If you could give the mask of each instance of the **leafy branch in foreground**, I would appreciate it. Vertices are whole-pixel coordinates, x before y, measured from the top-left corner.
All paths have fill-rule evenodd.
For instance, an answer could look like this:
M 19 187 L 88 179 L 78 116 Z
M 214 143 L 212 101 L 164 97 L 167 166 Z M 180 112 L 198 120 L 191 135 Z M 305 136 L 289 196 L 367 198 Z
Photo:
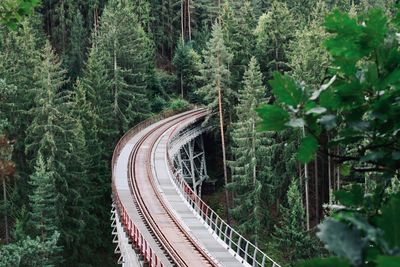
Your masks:
M 341 171 L 351 182 L 347 189 L 335 193 L 337 201 L 341 204 L 331 217 L 318 226 L 319 230 L 318 237 L 324 242 L 327 249 L 338 257 L 323 259 L 317 259 L 299 264 L 304 266 L 400 266 L 400 193 L 385 194 L 391 180 L 399 175 L 400 161 L 400 79 L 400 58 L 399 43 L 395 34 L 399 29 L 399 16 L 390 22 L 381 9 L 372 9 L 367 13 L 354 18 L 337 10 L 327 16 L 325 23 L 326 30 L 332 35 L 324 44 L 331 56 L 332 64 L 324 85 L 317 89 L 296 82 L 292 77 L 275 72 L 270 83 L 276 100 L 274 104 L 261 106 L 257 111 L 263 120 L 259 128 L 263 130 L 278 131 L 290 128 L 302 128 L 305 134 L 298 149 L 298 160 L 305 164 L 312 160 L 319 149 L 328 154 L 341 166 Z M 371 179 L 373 186 L 368 190 L 359 183 L 363 180 Z M 328 145 L 320 144 L 320 136 L 330 136 Z M 334 148 L 341 153 L 334 154 L 329 151 Z
M 40 0 L 2 0 L 0 3 L 0 25 L 2 24 L 11 29 L 16 29 L 19 23 L 23 18 L 23 17 L 27 16 L 32 13 L 33 9 L 40 3 Z

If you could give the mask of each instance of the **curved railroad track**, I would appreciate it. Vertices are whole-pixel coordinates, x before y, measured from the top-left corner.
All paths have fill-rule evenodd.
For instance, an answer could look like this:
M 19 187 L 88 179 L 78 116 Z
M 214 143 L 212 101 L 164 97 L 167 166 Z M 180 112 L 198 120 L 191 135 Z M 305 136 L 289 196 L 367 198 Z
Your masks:
M 153 177 L 151 162 L 151 156 L 152 150 L 157 141 L 164 132 L 173 127 L 186 120 L 206 116 L 205 110 L 195 110 L 172 118 L 165 120 L 157 127 L 150 130 L 140 138 L 133 148 L 130 154 L 128 164 L 128 177 L 131 191 L 136 201 L 138 210 L 142 214 L 150 232 L 154 235 L 173 264 L 179 266 L 220 266 L 194 239 L 181 224 L 179 219 L 175 216 L 173 211 L 169 209 L 165 199 L 164 199 L 156 182 L 156 177 Z

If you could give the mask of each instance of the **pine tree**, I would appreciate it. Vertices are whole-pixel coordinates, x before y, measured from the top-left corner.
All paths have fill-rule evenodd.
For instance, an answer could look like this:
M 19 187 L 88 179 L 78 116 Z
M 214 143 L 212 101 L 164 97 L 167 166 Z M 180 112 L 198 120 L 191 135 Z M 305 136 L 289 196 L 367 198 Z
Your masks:
M 76 7 L 75 12 L 72 20 L 72 24 L 71 28 L 70 37 L 68 41 L 68 45 L 65 52 L 63 56 L 66 67 L 68 69 L 68 73 L 73 82 L 81 74 L 85 60 L 86 44 L 87 33 L 84 27 L 84 21 L 81 12 Z
M 310 258 L 316 255 L 317 246 L 315 246 L 316 242 L 312 240 L 309 234 L 305 229 L 304 222 L 305 213 L 302 204 L 302 196 L 297 180 L 293 179 L 287 192 L 287 207 L 281 205 L 280 210 L 281 209 L 282 218 L 278 225 L 275 226 L 275 230 L 271 244 L 282 256 L 285 261 L 289 264 L 294 264 L 297 260 Z
M 298 81 L 305 82 L 303 83 L 313 90 L 319 89 L 319 86 L 323 83 L 329 63 L 329 56 L 323 46 L 323 41 L 327 39 L 328 34 L 323 27 L 323 19 L 328 12 L 328 10 L 325 1 L 318 1 L 310 16 L 311 20 L 307 27 L 305 27 L 301 30 L 296 31 L 295 37 L 290 44 L 290 52 L 288 53 L 289 63 L 293 76 Z
M 100 27 L 98 45 L 99 56 L 103 56 L 102 61 L 106 65 L 108 78 L 111 82 L 107 98 L 113 107 L 113 117 L 115 118 L 118 131 L 122 134 L 131 126 L 144 118 L 149 113 L 150 109 L 149 102 L 146 96 L 151 95 L 147 90 L 147 83 L 150 79 L 153 72 L 154 67 L 152 62 L 153 58 L 152 47 L 150 40 L 144 31 L 134 13 L 132 4 L 121 0 L 114 0 L 105 8 Z
M 212 37 L 207 44 L 207 49 L 203 51 L 203 61 L 200 65 L 200 73 L 199 80 L 204 86 L 198 89 L 196 93 L 201 96 L 206 104 L 207 104 L 210 111 L 215 111 L 219 109 L 218 98 L 218 93 L 221 92 L 222 98 L 222 106 L 224 125 L 230 124 L 229 119 L 233 113 L 233 109 L 231 105 L 233 98 L 233 93 L 230 87 L 231 77 L 229 66 L 232 62 L 233 56 L 225 45 L 223 34 L 221 27 L 217 22 L 213 25 Z M 216 122 L 212 116 L 207 119 L 211 119 L 211 123 L 214 128 L 219 124 L 218 119 Z
M 227 189 L 228 179 L 226 160 L 225 128 L 229 123 L 229 119 L 232 115 L 232 109 L 231 105 L 233 96 L 230 86 L 230 72 L 228 67 L 232 60 L 232 55 L 228 50 L 224 43 L 223 33 L 221 27 L 218 23 L 215 23 L 213 27 L 212 37 L 207 45 L 207 50 L 203 51 L 203 62 L 200 69 L 200 78 L 204 85 L 204 86 L 198 89 L 197 93 L 202 96 L 207 105 L 210 112 L 207 121 L 211 121 L 211 126 L 215 128 L 219 123 L 219 130 L 221 135 L 221 139 L 223 163 L 226 201 L 227 206 L 226 211 L 227 220 L 229 221 L 229 214 L 228 210 L 229 206 L 229 197 Z M 214 114 L 218 109 L 219 119 L 215 121 Z
M 6 85 L 4 93 L 8 94 L 13 93 L 5 98 L 2 92 L 2 98 L 7 101 L 0 101 L 0 105 L 2 112 L 1 117 L 5 118 L 9 123 L 8 133 L 11 140 L 17 140 L 14 148 L 15 162 L 20 172 L 24 173 L 29 172 L 26 162 L 26 158 L 24 153 L 25 145 L 23 141 L 26 136 L 26 126 L 30 124 L 31 120 L 31 116 L 27 111 L 33 107 L 34 103 L 34 90 L 32 90 L 32 85 L 35 81 L 34 72 L 35 67 L 40 64 L 40 57 L 41 35 L 35 30 L 39 25 L 37 17 L 32 17 L 22 22 L 18 31 L 9 31 L 5 29 L 0 29 L 0 76 L 4 81 Z
M 82 126 L 79 120 L 73 119 L 70 112 L 71 102 L 69 93 L 61 89 L 66 82 L 65 76 L 66 72 L 62 68 L 48 41 L 43 50 L 42 63 L 37 67 L 35 74 L 37 81 L 35 85 L 35 106 L 30 111 L 32 122 L 27 129 L 26 152 L 29 158 L 35 159 L 42 155 L 46 162 L 46 171 L 50 173 L 56 187 L 53 191 L 57 196 L 55 207 L 56 218 L 60 219 L 58 225 L 61 235 L 60 240 L 63 247 L 66 260 L 68 264 L 73 264 L 69 261 L 76 262 L 77 249 L 84 239 L 85 227 L 85 219 L 90 209 L 90 205 L 86 205 L 84 196 L 88 195 L 88 180 L 86 172 L 87 162 L 87 153 Z
M 305 25 L 308 23 L 310 15 L 318 0 L 285 0 L 284 2 L 286 3 L 289 9 L 292 13 L 297 19 L 297 21 L 302 23 Z M 324 17 L 321 13 L 321 17 Z
M 5 238 L 5 243 L 8 243 L 10 240 L 9 209 L 9 203 L 7 189 L 7 184 L 14 176 L 16 168 L 15 167 L 15 163 L 12 161 L 13 145 L 11 140 L 9 140 L 6 134 L 5 129 L 8 125 L 8 121 L 0 117 L 0 179 L 2 187 L 2 197 L 1 202 L 3 216 L 4 220 Z M 4 81 L 0 80 L 0 97 L 3 97 L 3 89 L 2 86 Z
M 57 244 L 59 237 L 59 233 L 55 233 L 45 241 L 41 241 L 39 237 L 33 239 L 28 236 L 18 242 L 3 246 L 0 247 L 0 266 L 46 266 L 50 267 L 55 266 L 59 266 L 59 262 L 55 261 L 56 256 L 59 250 L 59 246 Z
M 66 71 L 62 69 L 60 63 L 52 50 L 51 45 L 47 42 L 43 50 L 42 63 L 36 68 L 35 75 L 37 82 L 35 86 L 35 106 L 29 111 L 33 119 L 30 125 L 27 129 L 26 148 L 27 155 L 32 159 L 36 158 L 39 153 L 48 159 L 49 163 L 54 166 L 49 170 L 64 170 L 64 164 L 58 156 L 64 153 L 61 149 L 57 147 L 59 145 L 54 138 L 57 137 L 61 138 L 67 135 L 66 131 L 60 124 L 67 121 L 62 111 L 64 106 L 63 99 L 64 95 L 61 89 L 67 82 L 65 78 Z
M 173 65 L 175 66 L 176 70 L 177 77 L 179 78 L 181 91 L 181 98 L 188 97 L 189 99 L 193 99 L 193 93 L 196 87 L 196 82 L 195 78 L 198 74 L 198 70 L 200 61 L 200 56 L 193 49 L 191 43 L 184 44 L 183 42 L 180 42 L 176 50 L 175 49 L 175 54 L 173 60 Z
M 294 37 L 295 29 L 299 26 L 294 19 L 293 15 L 288 8 L 286 4 L 279 1 L 274 1 L 271 6 L 268 12 L 263 14 L 259 19 L 258 24 L 255 30 L 257 59 L 260 63 L 264 77 L 268 80 L 270 79 L 273 71 L 288 71 L 287 61 L 288 62 L 287 56 L 288 46 L 290 42 Z
M 60 218 L 57 209 L 57 202 L 58 200 L 56 186 L 55 184 L 56 180 L 54 172 L 48 170 L 49 166 L 45 166 L 50 163 L 44 160 L 43 156 L 39 151 L 35 166 L 35 172 L 30 177 L 30 184 L 33 188 L 32 193 L 29 197 L 31 209 L 30 216 L 30 223 L 33 228 L 35 233 L 44 241 L 56 232 L 58 232 L 61 225 Z
M 260 160 L 259 158 L 262 135 L 256 131 L 256 125 L 259 120 L 258 116 L 255 110 L 263 101 L 265 92 L 265 88 L 262 84 L 262 75 L 256 60 L 253 56 L 244 75 L 243 87 L 239 92 L 238 98 L 239 102 L 236 108 L 237 122 L 232 125 L 232 152 L 233 160 L 229 164 L 232 171 L 232 183 L 230 183 L 229 188 L 234 194 L 234 207 L 232 210 L 232 217 L 239 223 L 238 230 L 257 242 L 261 236 L 262 224 L 263 207 L 261 202 L 262 186 L 259 175 L 260 167 Z

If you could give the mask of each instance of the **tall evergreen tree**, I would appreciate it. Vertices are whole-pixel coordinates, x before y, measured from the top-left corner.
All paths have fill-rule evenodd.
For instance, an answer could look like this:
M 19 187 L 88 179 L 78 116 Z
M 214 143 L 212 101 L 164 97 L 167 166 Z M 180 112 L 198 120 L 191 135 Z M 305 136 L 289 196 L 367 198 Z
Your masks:
M 262 185 L 260 181 L 260 159 L 259 159 L 262 135 L 256 129 L 256 125 L 259 120 L 258 116 L 255 110 L 264 99 L 265 92 L 265 88 L 262 84 L 262 75 L 256 60 L 253 56 L 244 75 L 243 87 L 239 92 L 238 100 L 239 104 L 236 108 L 237 122 L 232 125 L 232 152 L 233 160 L 229 164 L 232 171 L 232 183 L 230 183 L 229 188 L 234 194 L 234 200 L 232 212 L 232 217 L 239 223 L 238 227 L 239 231 L 250 237 L 258 243 L 262 230 L 262 217 L 265 211 L 261 202 Z
M 133 4 L 129 2 L 120 0 L 112 0 L 107 6 L 102 17 L 97 44 L 99 54 L 94 56 L 100 56 L 103 63 L 107 69 L 107 77 L 111 83 L 108 89 L 108 95 L 101 97 L 106 97 L 113 107 L 113 116 L 118 130 L 121 134 L 134 124 L 143 119 L 150 110 L 149 102 L 146 96 L 151 95 L 147 90 L 149 81 L 153 72 L 153 54 L 151 42 L 134 13 Z M 110 127 L 114 128 L 116 127 L 110 124 Z
M 56 232 L 58 232 L 61 225 L 60 218 L 58 215 L 57 208 L 58 196 L 55 181 L 56 183 L 54 172 L 48 170 L 48 166 L 46 166 L 49 162 L 45 161 L 42 154 L 39 151 L 35 166 L 35 172 L 30 177 L 30 182 L 29 182 L 33 189 L 32 194 L 29 196 L 31 209 L 30 216 L 30 223 L 33 228 L 36 235 L 40 236 L 41 240 L 45 241 Z
M 328 13 L 328 9 L 324 1 L 318 1 L 310 16 L 311 21 L 306 28 L 296 31 L 295 37 L 290 44 L 290 52 L 288 53 L 289 63 L 293 76 L 299 81 L 303 82 L 313 90 L 319 88 L 325 78 L 327 69 L 329 65 L 329 55 L 323 47 L 323 41 L 327 39 L 328 34 L 323 27 L 323 18 Z
M 70 32 L 70 36 L 66 50 L 63 56 L 65 65 L 71 79 L 73 82 L 81 74 L 86 56 L 85 55 L 87 43 L 87 33 L 84 27 L 84 22 L 83 17 L 81 13 L 77 7 L 74 12 L 75 13 L 72 19 L 72 23 Z
M 200 61 L 200 57 L 192 47 L 191 43 L 184 44 L 183 42 L 180 42 L 175 52 L 173 60 L 173 64 L 176 69 L 176 73 L 180 82 L 181 94 L 182 98 L 187 97 L 190 99 L 193 99 L 193 94 L 196 87 L 196 82 L 195 78 L 198 74 L 198 72 Z
M 212 37 L 207 45 L 207 50 L 203 51 L 203 62 L 200 69 L 200 80 L 203 82 L 204 86 L 198 89 L 197 93 L 202 96 L 207 105 L 210 112 L 207 121 L 211 120 L 211 124 L 215 129 L 218 124 L 221 137 L 223 164 L 226 201 L 227 206 L 226 211 L 227 218 L 229 222 L 229 214 L 228 210 L 229 206 L 229 197 L 227 189 L 228 180 L 228 176 L 226 164 L 226 155 L 225 132 L 226 126 L 230 123 L 230 119 L 232 116 L 232 109 L 231 105 L 233 97 L 232 91 L 230 87 L 230 72 L 228 67 L 231 62 L 233 57 L 225 45 L 221 26 L 216 22 L 213 27 Z M 217 112 L 219 115 L 219 120 L 214 118 Z
M 316 255 L 317 248 L 315 241 L 312 240 L 309 234 L 305 229 L 304 224 L 304 219 L 305 213 L 302 204 L 302 195 L 297 180 L 293 179 L 287 192 L 287 206 L 281 205 L 282 218 L 278 225 L 275 226 L 275 232 L 273 236 L 272 246 L 282 255 L 285 261 L 291 266 L 298 260 L 310 258 Z
M 67 262 L 76 260 L 76 251 L 84 237 L 85 217 L 90 207 L 86 205 L 83 196 L 87 196 L 87 177 L 85 173 L 86 164 L 85 143 L 80 122 L 70 116 L 71 99 L 68 93 L 61 89 L 66 82 L 65 72 L 62 68 L 48 41 L 43 51 L 42 63 L 36 68 L 35 75 L 37 82 L 35 86 L 35 105 L 30 111 L 33 120 L 27 129 L 26 148 L 27 156 L 32 159 L 38 158 L 41 154 L 46 160 L 46 171 L 50 173 L 55 185 L 55 192 L 57 196 L 56 207 L 56 217 L 60 220 L 58 225 L 61 235 L 61 244 L 64 248 L 64 252 Z
M 287 56 L 288 46 L 290 42 L 294 37 L 295 29 L 300 25 L 297 25 L 292 13 L 288 8 L 286 4 L 279 1 L 274 1 L 267 13 L 265 13 L 260 17 L 255 31 L 257 59 L 260 63 L 264 76 L 268 81 L 272 76 L 272 71 L 286 71 L 289 69 L 287 63 L 288 61 Z

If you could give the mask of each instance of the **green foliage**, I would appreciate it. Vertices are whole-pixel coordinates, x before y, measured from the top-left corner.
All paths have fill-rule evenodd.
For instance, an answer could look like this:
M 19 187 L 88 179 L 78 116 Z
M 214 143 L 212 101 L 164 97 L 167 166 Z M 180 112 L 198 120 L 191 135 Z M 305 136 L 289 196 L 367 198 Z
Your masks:
M 271 84 L 275 97 L 275 104 L 262 106 L 259 110 L 260 117 L 265 121 L 261 125 L 267 130 L 304 127 L 307 131 L 298 151 L 300 160 L 304 163 L 311 161 L 317 151 L 320 134 L 328 134 L 334 137 L 327 145 L 321 144 L 324 151 L 339 145 L 341 154 L 335 155 L 341 165 L 341 170 L 350 178 L 350 190 L 342 190 L 335 194 L 338 202 L 343 205 L 332 216 L 320 225 L 318 235 L 330 252 L 349 261 L 352 266 L 377 266 L 397 260 L 389 257 L 398 256 L 399 241 L 398 230 L 398 223 L 399 196 L 395 194 L 385 196 L 384 192 L 391 179 L 398 171 L 397 151 L 399 146 L 398 123 L 397 117 L 399 113 L 398 102 L 399 45 L 392 34 L 393 28 L 383 11 L 371 8 L 366 14 L 354 18 L 337 10 L 326 18 L 326 29 L 330 34 L 329 38 L 325 41 L 325 45 L 332 58 L 332 66 L 328 72 L 330 81 L 318 88 L 312 87 L 310 91 L 303 89 L 308 86 L 294 82 L 287 75 L 276 74 Z M 376 185 L 370 193 L 366 194 L 362 187 L 354 183 L 357 178 L 370 172 L 375 172 L 373 181 Z M 300 266 L 327 266 L 337 264 L 341 259 L 330 258 L 325 260 L 315 260 Z M 270 110 L 279 110 L 279 116 L 271 116 Z M 282 118 L 290 119 L 290 123 L 282 124 Z
M 0 25 L 2 24 L 11 29 L 16 30 L 18 26 L 18 24 L 22 21 L 25 16 L 31 15 L 34 8 L 40 4 L 40 0 L 5 0 L 0 3 Z
M 56 207 L 58 199 L 56 192 L 55 179 L 54 172 L 47 170 L 48 166 L 48 163 L 44 161 L 42 154 L 39 153 L 35 168 L 35 172 L 30 178 L 30 184 L 33 189 L 33 193 L 29 196 L 31 209 L 30 218 L 30 223 L 34 229 L 35 234 L 41 237 L 42 240 L 46 240 L 50 236 L 58 230 L 61 224 L 57 215 L 57 207 Z
M 111 116 L 110 124 L 103 128 L 115 129 L 121 134 L 127 130 L 133 125 L 143 119 L 150 111 L 150 107 L 148 98 L 151 94 L 149 84 L 154 74 L 154 66 L 152 61 L 153 55 L 152 47 L 150 39 L 141 26 L 135 14 L 133 4 L 125 1 L 116 0 L 111 2 L 105 9 L 102 18 L 97 38 L 89 56 L 89 61 L 100 65 L 98 66 L 106 77 L 86 77 L 87 83 L 97 83 L 96 79 L 100 79 L 101 84 L 99 89 L 95 87 L 91 90 L 101 90 L 99 97 L 103 103 L 100 110 L 100 118 L 104 116 Z M 103 108 L 108 109 L 112 106 L 111 115 L 109 110 L 102 110 Z M 88 64 L 88 68 L 93 67 Z M 117 137 L 113 136 L 113 141 Z M 142 104 L 137 105 L 138 101 Z
M 291 75 L 295 80 L 304 83 L 307 87 L 303 89 L 305 90 L 316 88 L 323 82 L 327 70 L 330 63 L 329 58 L 329 54 L 323 46 L 321 42 L 327 38 L 328 34 L 325 30 L 322 24 L 325 16 L 329 11 L 325 0 L 321 0 L 317 2 L 310 15 L 310 23 L 305 27 L 296 31 L 295 36 L 289 46 L 288 56 L 289 60 L 289 65 L 291 69 Z
M 181 41 L 176 49 L 174 57 L 172 62 L 176 70 L 177 82 L 179 79 L 179 83 L 181 90 L 181 96 L 190 98 L 188 99 L 193 99 L 193 94 L 196 88 L 196 80 L 195 78 L 198 74 L 199 70 L 199 66 L 201 58 L 192 47 L 192 43 L 183 44 Z
M 224 117 L 224 122 L 229 124 L 229 117 L 233 112 L 233 108 L 231 104 L 233 101 L 233 93 L 231 87 L 230 72 L 229 67 L 232 60 L 233 56 L 225 45 L 223 33 L 221 26 L 217 23 L 213 25 L 212 37 L 207 44 L 207 50 L 203 50 L 203 62 L 201 63 L 199 81 L 203 86 L 199 88 L 196 92 L 203 100 L 207 105 L 209 110 L 211 112 L 208 119 L 215 115 L 218 108 L 218 92 L 221 91 L 222 106 Z M 217 123 L 213 119 L 212 126 L 216 127 Z
M 346 267 L 350 267 L 350 265 L 347 260 L 346 260 L 339 258 L 331 257 L 333 258 L 315 259 L 314 259 L 298 264 L 299 267 L 339 267 L 337 266 Z
M 290 42 L 294 37 L 296 27 L 296 23 L 292 13 L 290 11 L 285 3 L 280 1 L 273 1 L 268 11 L 261 16 L 258 21 L 258 24 L 255 29 L 254 33 L 256 40 L 256 47 L 255 52 L 265 78 L 270 79 L 273 71 L 283 71 L 288 69 L 287 62 L 287 54 Z
M 397 123 L 392 119 L 398 111 L 396 105 L 390 105 L 396 101 L 397 92 L 396 88 L 397 66 L 394 62 L 399 56 L 396 49 L 397 43 L 387 35 L 386 19 L 381 11 L 371 10 L 364 19 L 365 26 L 359 25 L 355 19 L 336 11 L 328 17 L 326 22 L 328 31 L 335 33 L 326 43 L 328 50 L 331 54 L 336 68 L 331 71 L 336 72 L 331 81 L 312 93 L 307 91 L 304 97 L 297 97 L 302 92 L 300 85 L 290 82 L 290 78 L 277 73 L 271 84 L 274 93 L 278 96 L 277 103 L 281 104 L 279 108 L 280 112 L 274 121 L 266 122 L 270 125 L 279 124 L 283 129 L 282 118 L 290 116 L 294 121 L 302 120 L 305 126 L 313 135 L 318 136 L 323 129 L 331 130 L 333 126 L 338 127 L 338 132 L 332 144 L 336 144 L 340 141 L 344 145 L 355 142 L 359 143 L 362 147 L 357 155 L 353 155 L 356 160 L 370 164 L 384 166 L 386 171 L 395 170 L 395 160 L 392 155 L 393 149 L 387 148 L 385 144 L 395 144 Z M 263 107 L 263 109 L 278 110 L 278 104 L 274 107 Z M 260 115 L 265 117 L 267 113 L 260 111 Z M 297 98 L 289 99 L 295 94 Z M 289 125 L 287 126 L 296 127 L 300 125 Z M 310 160 L 313 157 L 304 157 Z M 392 107 L 388 110 L 384 107 Z M 290 107 L 296 109 L 290 111 Z
M 400 206 L 400 195 L 395 195 L 389 199 L 388 203 L 385 204 L 381 210 L 382 214 L 377 219 L 376 223 L 379 228 L 383 231 L 383 237 L 387 244 L 391 248 L 400 248 L 400 224 L 398 223 L 400 219 L 400 215 L 398 211 Z
M 260 130 L 269 131 L 277 131 L 282 130 L 286 128 L 286 125 L 289 121 L 289 116 L 287 112 L 285 110 L 278 106 L 266 105 L 261 105 L 257 110 L 259 114 L 259 116 L 263 119 L 261 123 L 260 121 L 259 128 Z
M 356 229 L 351 229 L 345 224 L 341 222 L 336 221 L 332 219 L 328 219 L 318 226 L 319 230 L 318 237 L 326 244 L 326 248 L 333 253 L 338 256 L 346 258 L 350 260 L 352 264 L 356 266 L 360 265 L 362 258 L 362 246 L 359 245 L 363 243 L 360 232 Z
M 37 267 L 44 266 L 48 267 L 55 266 L 59 265 L 51 259 L 58 253 L 59 246 L 58 248 L 57 244 L 60 234 L 56 232 L 47 238 L 49 239 L 45 241 L 40 240 L 39 237 L 33 239 L 28 236 L 24 239 L 18 242 L 8 245 L 0 246 L 0 265 L 6 267 L 12 267 L 16 266 L 25 267 Z
M 307 136 L 303 138 L 299 147 L 298 156 L 299 161 L 303 163 L 305 163 L 309 162 L 313 159 L 315 154 L 318 149 L 318 141 L 312 136 Z
M 263 226 L 262 222 L 266 212 L 263 209 L 263 205 L 261 195 L 263 191 L 260 175 L 261 166 L 260 155 L 262 149 L 261 140 L 264 136 L 256 131 L 256 124 L 259 119 L 255 109 L 263 100 L 265 88 L 262 83 L 262 75 L 258 63 L 253 56 L 244 75 L 243 86 L 239 92 L 238 99 L 239 103 L 236 108 L 237 121 L 233 123 L 231 135 L 232 141 L 232 154 L 233 160 L 229 162 L 232 175 L 232 182 L 228 185 L 228 189 L 233 192 L 234 198 L 234 204 L 231 213 L 233 218 L 238 222 L 237 229 L 243 234 L 258 243 L 263 230 Z
M 186 101 L 186 100 L 178 98 L 179 99 L 174 99 L 171 101 L 170 102 L 168 106 L 168 109 L 175 111 L 177 111 L 181 112 L 185 111 L 189 109 L 189 102 Z
M 275 232 L 274 232 L 272 245 L 277 252 L 282 255 L 282 259 L 290 265 L 300 259 L 312 258 L 316 253 L 318 247 L 315 242 L 307 232 L 304 227 L 304 223 L 303 223 L 305 214 L 302 202 L 301 192 L 297 181 L 293 179 L 287 192 L 287 206 L 281 206 L 280 209 L 282 214 L 282 218 L 278 225 L 275 226 Z
M 63 56 L 65 59 L 64 61 L 68 71 L 69 75 L 73 81 L 79 76 L 81 75 L 86 57 L 85 52 L 86 54 L 86 39 L 87 33 L 84 27 L 84 20 L 80 11 L 77 8 L 73 17 L 70 35 L 69 43 Z

